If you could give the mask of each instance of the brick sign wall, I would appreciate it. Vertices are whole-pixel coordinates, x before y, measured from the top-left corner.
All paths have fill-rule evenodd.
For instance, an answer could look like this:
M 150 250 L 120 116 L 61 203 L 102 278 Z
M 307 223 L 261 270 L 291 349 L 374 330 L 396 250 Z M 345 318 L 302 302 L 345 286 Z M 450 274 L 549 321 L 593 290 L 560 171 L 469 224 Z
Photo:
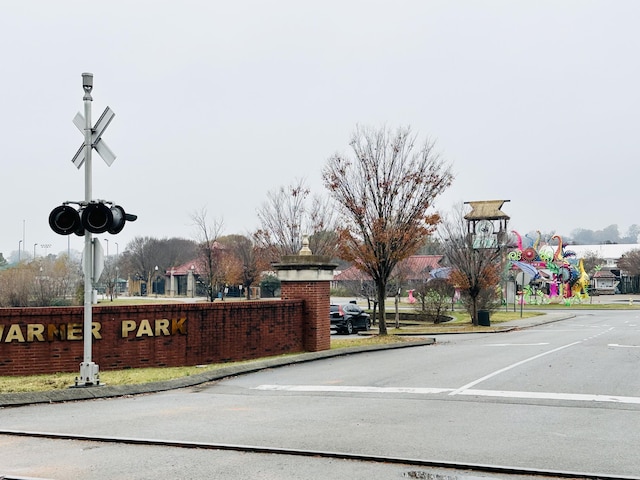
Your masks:
M 310 351 L 318 351 L 325 350 L 330 348 L 330 308 L 328 299 L 330 298 L 330 287 L 328 282 L 290 281 L 282 284 L 282 290 L 281 297 L 285 299 L 304 298 L 303 325 L 303 342 L 305 350 Z
M 327 311 L 326 319 L 321 319 L 321 341 L 317 341 L 318 325 L 311 319 L 302 294 L 297 293 L 281 301 L 219 302 L 211 304 L 172 304 L 129 306 L 95 306 L 92 315 L 92 360 L 104 370 L 145 367 L 176 366 L 193 365 L 242 360 L 303 351 L 329 348 L 328 285 L 321 287 L 323 296 L 322 303 Z M 0 375 L 26 375 L 40 373 L 73 372 L 83 360 L 83 307 L 54 307 L 50 308 L 0 308 Z

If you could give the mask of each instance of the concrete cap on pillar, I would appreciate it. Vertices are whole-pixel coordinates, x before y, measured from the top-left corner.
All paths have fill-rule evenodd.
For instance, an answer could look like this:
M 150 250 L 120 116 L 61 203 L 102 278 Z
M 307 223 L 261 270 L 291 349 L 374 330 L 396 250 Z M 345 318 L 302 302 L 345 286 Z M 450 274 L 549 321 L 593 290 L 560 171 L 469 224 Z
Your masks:
M 331 263 L 331 258 L 327 256 L 316 255 L 308 254 L 282 256 L 281 262 L 273 264 L 274 269 L 278 272 L 278 278 L 282 281 L 333 281 L 333 273 L 338 264 Z

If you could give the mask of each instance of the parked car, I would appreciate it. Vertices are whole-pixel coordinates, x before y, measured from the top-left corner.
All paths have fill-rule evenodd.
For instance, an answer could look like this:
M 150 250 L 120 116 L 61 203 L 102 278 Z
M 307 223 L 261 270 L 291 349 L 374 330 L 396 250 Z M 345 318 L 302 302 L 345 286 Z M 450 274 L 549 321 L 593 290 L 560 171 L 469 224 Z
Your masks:
M 352 303 L 339 305 L 335 304 L 330 305 L 330 316 L 331 328 L 336 329 L 338 333 L 351 334 L 360 330 L 364 330 L 368 331 L 370 328 L 370 315 L 357 305 Z

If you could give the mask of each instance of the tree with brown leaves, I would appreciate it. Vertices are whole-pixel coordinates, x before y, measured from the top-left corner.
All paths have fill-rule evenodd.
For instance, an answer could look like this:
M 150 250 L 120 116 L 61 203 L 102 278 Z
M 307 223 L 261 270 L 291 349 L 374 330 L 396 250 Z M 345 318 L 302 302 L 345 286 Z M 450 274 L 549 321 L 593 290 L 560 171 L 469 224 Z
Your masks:
M 393 132 L 386 128 L 377 129 L 357 127 L 350 143 L 353 155 L 334 154 L 329 160 L 323 171 L 323 180 L 332 197 L 340 207 L 344 219 L 339 230 L 338 246 L 341 258 L 352 262 L 360 269 L 370 275 L 375 283 L 380 310 L 379 330 L 381 335 L 386 335 L 385 303 L 388 281 L 395 266 L 402 260 L 415 253 L 424 243 L 439 221 L 439 215 L 427 213 L 436 197 L 449 187 L 453 179 L 449 166 L 445 165 L 434 149 L 434 143 L 428 139 L 419 146 L 410 128 L 400 128 Z
M 220 243 L 226 247 L 229 257 L 230 273 L 227 280 L 242 285 L 247 300 L 250 300 L 250 288 L 259 281 L 262 272 L 270 269 L 269 255 L 254 242 L 250 237 L 242 235 L 228 235 L 219 239 Z
M 473 325 L 478 325 L 478 311 L 482 309 L 491 309 L 498 298 L 497 289 L 500 284 L 502 268 L 502 251 L 498 248 L 474 248 L 472 235 L 468 231 L 462 206 L 456 211 L 452 212 L 451 217 L 442 222 L 440 232 L 446 260 L 452 268 L 449 280 L 452 285 L 460 291 L 462 299 L 471 317 Z

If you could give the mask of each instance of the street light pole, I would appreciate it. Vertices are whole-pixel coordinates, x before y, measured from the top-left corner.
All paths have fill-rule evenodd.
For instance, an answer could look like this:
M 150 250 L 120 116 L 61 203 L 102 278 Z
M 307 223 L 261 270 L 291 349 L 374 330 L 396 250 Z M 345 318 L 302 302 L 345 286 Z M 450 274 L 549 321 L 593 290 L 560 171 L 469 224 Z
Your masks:
M 114 283 L 115 287 L 115 294 L 116 298 L 117 298 L 119 286 L 119 262 L 118 264 L 119 258 L 119 246 L 118 242 L 114 242 L 116 246 L 116 253 L 115 274 L 115 278 Z
M 37 259 L 36 258 L 36 246 L 39 244 L 35 243 L 34 242 L 34 245 L 33 260 Z
M 110 297 L 110 300 L 113 301 L 113 286 L 111 282 L 111 275 L 110 271 L 111 269 L 111 265 L 109 261 L 109 239 L 105 238 L 104 240 L 106 243 L 106 263 L 108 267 L 107 270 L 107 290 Z
M 19 244 L 18 257 L 18 263 L 20 263 L 21 259 L 21 246 L 23 241 L 21 240 L 19 240 Z

